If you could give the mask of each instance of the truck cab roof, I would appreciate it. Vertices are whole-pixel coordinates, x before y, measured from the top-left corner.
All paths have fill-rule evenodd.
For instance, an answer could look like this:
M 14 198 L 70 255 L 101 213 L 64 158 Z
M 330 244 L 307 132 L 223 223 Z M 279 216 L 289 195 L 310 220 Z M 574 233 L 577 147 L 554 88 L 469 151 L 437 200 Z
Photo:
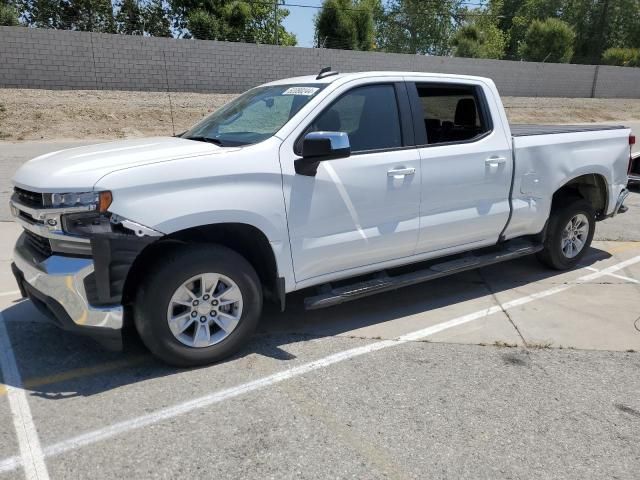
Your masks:
M 337 73 L 318 78 L 318 75 L 311 75 L 287 78 L 267 83 L 262 86 L 297 84 L 319 84 L 324 85 L 340 81 L 340 83 L 370 77 L 383 77 L 387 76 L 392 77 L 423 77 L 427 79 L 435 80 L 439 79 L 446 80 L 473 80 L 493 83 L 490 79 L 483 77 L 442 73 L 413 72 L 407 71 L 363 71 L 365 72 Z

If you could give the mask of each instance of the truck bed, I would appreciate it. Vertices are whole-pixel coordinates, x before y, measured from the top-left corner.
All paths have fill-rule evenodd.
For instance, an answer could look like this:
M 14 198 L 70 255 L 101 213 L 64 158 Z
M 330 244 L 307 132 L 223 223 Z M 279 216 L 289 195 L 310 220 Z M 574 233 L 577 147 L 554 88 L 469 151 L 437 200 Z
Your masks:
M 601 124 L 579 125 L 554 125 L 532 124 L 510 124 L 511 134 L 515 137 L 541 135 L 571 133 L 622 129 L 627 128 L 621 125 L 605 125 Z

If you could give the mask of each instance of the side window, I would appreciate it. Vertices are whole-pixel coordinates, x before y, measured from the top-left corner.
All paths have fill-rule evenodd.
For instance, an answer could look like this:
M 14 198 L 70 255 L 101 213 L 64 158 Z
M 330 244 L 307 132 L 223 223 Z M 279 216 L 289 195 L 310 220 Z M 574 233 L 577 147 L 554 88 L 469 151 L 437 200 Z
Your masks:
M 490 127 L 487 123 L 487 118 L 483 103 L 479 101 L 477 89 L 473 86 L 444 84 L 416 84 L 417 91 L 422 109 L 422 116 L 427 136 L 428 144 L 434 144 L 463 141 L 469 141 L 489 131 Z
M 306 133 L 313 131 L 337 131 L 346 132 L 349 136 L 352 152 L 402 147 L 402 138 L 398 108 L 394 85 L 372 85 L 370 86 L 358 87 L 346 93 L 342 96 L 316 118 Z

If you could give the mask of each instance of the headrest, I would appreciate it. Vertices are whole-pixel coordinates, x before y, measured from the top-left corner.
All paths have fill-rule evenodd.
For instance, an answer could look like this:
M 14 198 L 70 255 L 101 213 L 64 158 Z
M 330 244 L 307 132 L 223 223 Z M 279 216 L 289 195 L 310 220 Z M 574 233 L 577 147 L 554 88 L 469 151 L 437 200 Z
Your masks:
M 465 99 L 460 99 L 457 104 L 455 113 L 455 117 L 454 121 L 455 125 L 468 126 L 476 126 L 477 114 L 475 100 L 471 98 L 467 98 Z

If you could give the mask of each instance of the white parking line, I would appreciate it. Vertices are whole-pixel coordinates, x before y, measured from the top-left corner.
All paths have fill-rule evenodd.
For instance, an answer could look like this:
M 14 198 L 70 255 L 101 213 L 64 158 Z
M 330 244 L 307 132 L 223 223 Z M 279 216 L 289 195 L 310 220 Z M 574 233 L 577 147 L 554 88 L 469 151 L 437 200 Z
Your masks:
M 633 278 L 628 277 L 620 275 L 614 273 L 610 273 L 606 275 L 621 280 L 622 280 L 629 283 L 640 284 L 640 281 Z M 593 267 L 584 267 L 588 270 L 595 272 L 599 272 L 599 270 Z
M 48 473 L 36 428 L 33 420 L 25 392 L 22 388 L 22 382 L 17 365 L 2 313 L 0 313 L 0 366 L 7 392 L 7 396 L 17 437 L 20 453 L 20 463 L 25 467 L 25 475 L 28 480 L 34 479 L 43 480 L 49 480 Z
M 333 354 L 259 379 L 226 389 L 131 419 L 127 420 L 62 441 L 45 448 L 44 453 L 46 457 L 59 455 L 131 431 L 199 409 L 294 378 L 319 369 L 370 353 L 391 347 L 402 345 L 412 341 L 423 340 L 432 335 L 473 321 L 485 318 L 490 315 L 535 301 L 567 290 L 573 286 L 608 275 L 640 261 L 640 255 L 599 271 L 580 277 L 573 282 L 560 285 L 540 292 L 515 299 L 500 305 L 481 310 L 413 332 L 400 336 L 393 340 L 384 340 Z M 15 469 L 22 464 L 20 457 L 14 456 L 0 461 L 0 473 Z

